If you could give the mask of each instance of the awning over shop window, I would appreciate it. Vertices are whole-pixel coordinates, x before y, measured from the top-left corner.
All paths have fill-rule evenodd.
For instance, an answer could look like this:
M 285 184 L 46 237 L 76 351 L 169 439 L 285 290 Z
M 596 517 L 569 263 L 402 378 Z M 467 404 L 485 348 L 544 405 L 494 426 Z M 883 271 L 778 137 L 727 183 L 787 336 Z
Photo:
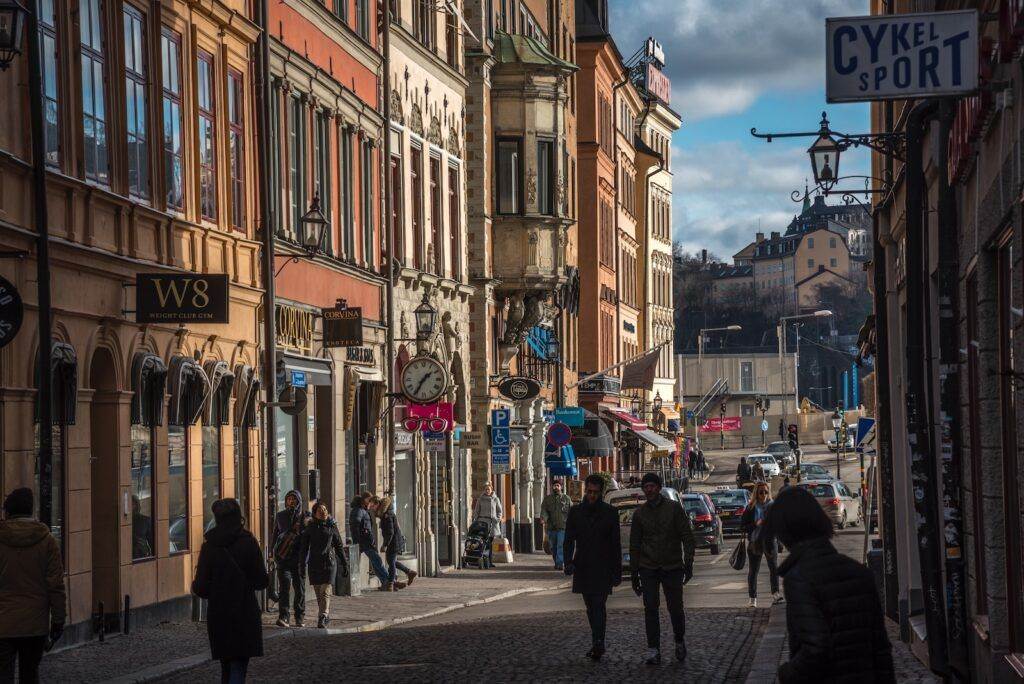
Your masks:
M 254 369 L 246 364 L 237 364 L 234 370 L 236 399 L 235 408 L 235 426 L 251 428 L 256 426 L 256 406 L 260 388 L 260 381 L 257 376 Z
M 195 360 L 182 356 L 174 356 L 171 360 L 168 373 L 168 390 L 170 397 L 168 412 L 168 424 L 172 426 L 189 426 L 194 424 L 202 412 L 211 390 L 210 382 L 207 375 Z
M 139 351 L 134 356 L 132 366 L 131 388 L 134 393 L 131 405 L 131 424 L 148 427 L 163 426 L 163 406 L 168 370 L 166 365 L 160 357 L 148 351 Z
M 77 356 L 73 347 L 66 343 L 53 341 L 50 356 L 51 366 L 52 388 L 51 402 L 53 423 L 63 425 L 74 425 L 76 418 L 77 396 Z M 37 397 L 35 421 L 39 421 Z M 38 366 L 36 376 L 36 385 L 38 388 Z
M 644 430 L 638 431 L 632 430 L 639 439 L 652 447 L 654 452 L 667 454 L 676 451 L 676 447 L 675 442 L 663 436 L 652 430 Z
M 279 351 L 277 359 L 282 360 L 287 371 L 301 371 L 305 373 L 307 385 L 331 386 L 332 382 L 333 365 L 332 360 L 299 356 Z
M 230 421 L 229 406 L 235 379 L 234 374 L 230 371 L 226 362 L 210 360 L 204 363 L 203 369 L 209 381 L 210 389 L 207 401 L 204 410 L 204 425 L 227 425 Z
M 578 468 L 574 451 L 572 445 L 567 445 L 557 449 L 549 444 L 545 451 L 545 466 L 549 469 L 552 476 L 578 477 Z
M 638 418 L 628 411 L 624 409 L 609 409 L 603 409 L 603 413 L 616 422 L 634 431 L 639 432 L 647 430 L 647 426 L 645 422 Z
M 571 443 L 577 458 L 598 458 L 614 456 L 615 451 L 614 442 L 607 426 L 603 420 L 592 412 L 584 410 L 584 426 L 572 428 L 573 436 Z

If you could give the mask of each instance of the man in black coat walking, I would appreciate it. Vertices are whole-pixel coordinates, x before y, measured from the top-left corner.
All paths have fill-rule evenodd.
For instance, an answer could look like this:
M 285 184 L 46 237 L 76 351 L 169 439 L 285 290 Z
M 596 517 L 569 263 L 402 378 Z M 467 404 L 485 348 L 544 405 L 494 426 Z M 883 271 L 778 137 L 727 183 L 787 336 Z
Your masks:
M 207 630 L 213 659 L 221 660 L 222 682 L 233 684 L 244 682 L 249 658 L 263 656 L 261 608 L 254 593 L 268 587 L 268 577 L 259 546 L 253 535 L 244 529 L 240 506 L 236 499 L 222 499 L 211 504 L 216 525 L 205 534 L 205 541 L 201 548 L 192 590 L 195 595 L 208 601 Z
M 573 576 L 572 591 L 583 595 L 592 634 L 592 648 L 585 655 L 593 660 L 599 660 L 605 651 L 605 640 L 607 616 L 606 603 L 613 587 L 618 586 L 622 579 L 622 555 L 618 516 L 614 508 L 602 500 L 604 481 L 598 475 L 592 474 L 586 478 L 583 502 L 571 507 L 567 517 L 563 550 L 565 562 L 564 573 Z
M 296 627 L 304 627 L 306 566 L 305 561 L 307 550 L 304 546 L 306 538 L 303 532 L 310 519 L 309 513 L 303 509 L 301 493 L 296 490 L 290 490 L 285 497 L 285 509 L 277 513 L 271 539 L 271 547 L 276 566 L 279 594 L 279 618 L 276 625 L 287 628 L 289 617 L 289 599 L 291 595 Z

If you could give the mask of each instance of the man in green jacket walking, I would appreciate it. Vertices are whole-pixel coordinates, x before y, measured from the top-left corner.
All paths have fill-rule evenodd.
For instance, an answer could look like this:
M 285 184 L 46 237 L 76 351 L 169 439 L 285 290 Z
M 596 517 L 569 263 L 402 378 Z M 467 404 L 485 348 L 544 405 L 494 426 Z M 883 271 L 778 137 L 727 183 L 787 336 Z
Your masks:
M 555 570 L 562 570 L 564 565 L 563 550 L 567 517 L 572 503 L 570 497 L 562 492 L 562 484 L 560 480 L 555 480 L 552 484 L 552 493 L 544 498 L 541 508 L 541 516 L 546 529 L 547 537 L 555 565 Z
M 648 652 L 646 662 L 649 666 L 661 664 L 660 647 L 659 584 L 663 591 L 674 631 L 676 657 L 681 662 L 686 659 L 685 634 L 685 623 L 682 586 L 691 579 L 695 549 L 695 538 L 689 517 L 680 503 L 664 497 L 661 493 L 662 485 L 660 477 L 653 473 L 646 473 L 641 483 L 647 501 L 634 512 L 630 534 L 630 562 L 633 589 L 637 595 L 643 597 Z

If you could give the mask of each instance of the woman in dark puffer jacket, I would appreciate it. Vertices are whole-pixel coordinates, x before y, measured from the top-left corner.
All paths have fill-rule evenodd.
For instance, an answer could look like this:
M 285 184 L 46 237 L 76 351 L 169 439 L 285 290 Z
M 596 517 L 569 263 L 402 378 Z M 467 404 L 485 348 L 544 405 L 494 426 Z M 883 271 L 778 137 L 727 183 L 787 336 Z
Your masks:
M 803 488 L 790 487 L 779 494 L 769 512 L 767 522 L 769 533 L 789 549 L 789 556 L 778 568 L 783 579 L 787 613 L 790 659 L 778 669 L 779 682 L 895 682 L 893 659 L 873 575 L 867 567 L 838 552 L 830 541 L 833 531 L 832 524 L 812 495 Z

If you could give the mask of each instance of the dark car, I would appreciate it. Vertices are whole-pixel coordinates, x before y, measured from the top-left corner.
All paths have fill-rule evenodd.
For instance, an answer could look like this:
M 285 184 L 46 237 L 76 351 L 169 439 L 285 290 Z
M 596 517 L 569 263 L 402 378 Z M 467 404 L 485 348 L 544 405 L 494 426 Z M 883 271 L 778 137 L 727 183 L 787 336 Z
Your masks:
M 718 555 L 724 545 L 724 536 L 722 524 L 715 506 L 708 495 L 700 493 L 690 493 L 681 495 L 685 511 L 690 515 L 693 525 L 697 548 L 709 548 L 712 555 Z
M 751 499 L 749 490 L 730 488 L 713 490 L 709 495 L 715 507 L 723 528 L 723 534 L 737 535 L 741 534 L 741 522 L 742 516 Z
M 781 468 L 783 469 L 795 462 L 795 455 L 790 447 L 788 442 L 784 441 L 777 441 L 769 444 L 763 451 L 772 455 Z

